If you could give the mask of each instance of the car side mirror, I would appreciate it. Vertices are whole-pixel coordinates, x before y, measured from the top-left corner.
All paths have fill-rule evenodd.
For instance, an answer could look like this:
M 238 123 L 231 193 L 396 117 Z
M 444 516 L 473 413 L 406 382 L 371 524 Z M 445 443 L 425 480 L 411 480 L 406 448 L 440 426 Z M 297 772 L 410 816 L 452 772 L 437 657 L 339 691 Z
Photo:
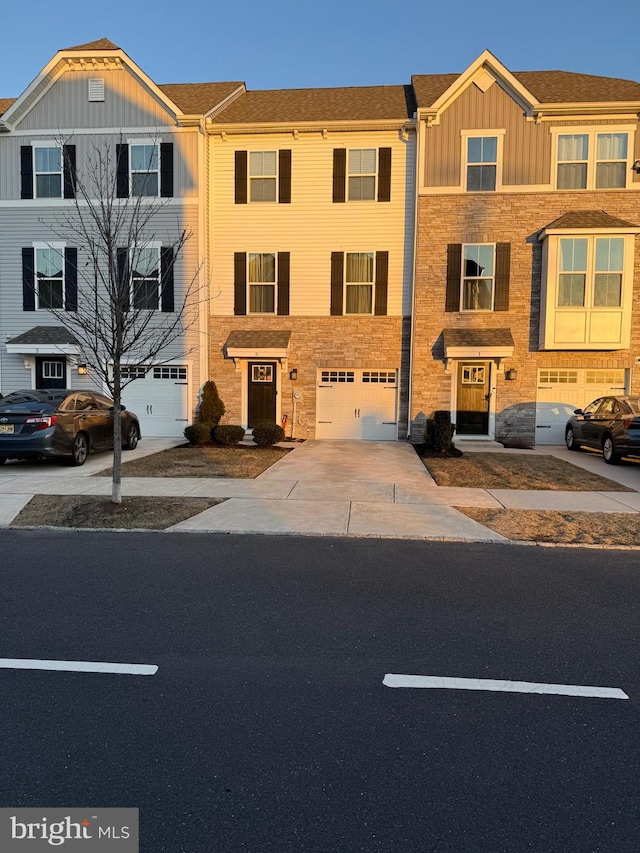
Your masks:
M 584 413 L 582 409 L 575 409 L 574 412 L 575 415 L 583 415 Z

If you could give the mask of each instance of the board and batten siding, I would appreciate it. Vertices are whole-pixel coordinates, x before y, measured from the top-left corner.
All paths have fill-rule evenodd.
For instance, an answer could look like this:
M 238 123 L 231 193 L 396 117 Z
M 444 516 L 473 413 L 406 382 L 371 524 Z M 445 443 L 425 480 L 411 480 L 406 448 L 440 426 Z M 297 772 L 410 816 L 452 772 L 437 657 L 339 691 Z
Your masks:
M 424 130 L 424 159 L 423 184 L 424 188 L 457 187 L 461 185 L 462 147 L 461 131 L 504 129 L 504 159 L 502 173 L 502 186 L 522 186 L 549 185 L 553 153 L 551 128 L 561 126 L 602 127 L 621 124 L 620 120 L 571 121 L 567 120 L 537 123 L 526 120 L 523 110 L 496 81 L 484 94 L 475 84 L 470 84 L 441 115 L 440 123 Z M 636 133 L 636 157 L 640 157 L 640 133 Z
M 31 374 L 25 369 L 23 356 L 7 354 L 4 344 L 9 340 L 36 326 L 55 326 L 61 323 L 47 310 L 24 311 L 22 291 L 22 246 L 29 246 L 35 241 L 63 241 L 60 235 L 53 232 L 61 228 L 55 223 L 64 208 L 16 205 L 0 208 L 0 339 L 2 343 L 0 389 L 2 393 L 29 386 Z M 181 229 L 185 228 L 191 235 L 176 263 L 174 272 L 175 304 L 179 307 L 192 278 L 198 274 L 199 263 L 197 206 L 188 205 L 181 209 L 174 207 L 163 209 L 155 215 L 149 229 L 154 239 L 169 244 L 176 240 Z M 202 344 L 197 322 L 185 333 L 184 338 L 169 345 L 162 358 L 190 360 L 192 366 L 191 387 L 194 397 L 190 404 L 195 409 L 200 382 L 198 353 Z M 69 237 L 64 240 L 68 246 L 74 246 L 73 237 L 69 230 Z M 82 251 L 79 251 L 78 264 L 80 270 L 84 262 Z
M 387 315 L 406 316 L 410 313 L 414 211 L 413 202 L 415 137 L 411 134 L 408 141 L 401 141 L 398 131 L 362 133 L 329 132 L 327 140 L 319 133 L 301 133 L 297 140 L 290 134 L 248 135 L 229 135 L 225 142 L 215 135 L 211 137 L 212 155 L 211 221 L 212 315 L 231 316 L 234 312 L 234 252 L 290 252 L 290 316 L 330 316 L 331 252 L 389 251 L 389 267 Z M 333 203 L 333 152 L 335 148 L 382 148 L 392 148 L 391 198 L 389 202 L 370 201 Z M 291 203 L 234 203 L 235 151 L 276 151 L 287 148 L 292 151 Z
M 84 176 L 87 163 L 99 153 L 109 152 L 114 169 L 116 161 L 116 144 L 138 138 L 173 143 L 174 197 L 198 199 L 198 132 L 193 129 L 159 133 L 153 128 L 125 134 L 121 137 L 119 132 L 99 134 L 87 133 L 78 127 L 78 131 L 73 134 L 65 135 L 63 141 L 76 146 L 76 164 L 80 181 L 89 179 Z M 59 142 L 60 138 L 59 130 L 40 129 L 28 135 L 12 135 L 0 136 L 0 201 L 14 201 L 28 206 L 38 205 L 38 200 L 21 200 L 21 170 L 20 147 L 42 141 Z

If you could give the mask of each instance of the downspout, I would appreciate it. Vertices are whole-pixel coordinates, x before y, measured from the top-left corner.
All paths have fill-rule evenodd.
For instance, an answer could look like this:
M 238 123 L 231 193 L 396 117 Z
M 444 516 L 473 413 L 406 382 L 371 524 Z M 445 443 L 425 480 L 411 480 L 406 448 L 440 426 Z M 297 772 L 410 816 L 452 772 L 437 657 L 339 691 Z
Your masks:
M 199 261 L 201 265 L 197 295 L 199 305 L 198 330 L 199 384 L 195 401 L 199 400 L 200 392 L 204 384 L 209 378 L 209 338 L 211 331 L 209 327 L 210 321 L 210 273 L 211 269 L 210 258 L 210 196 L 211 192 L 210 179 L 210 142 L 205 119 L 200 119 L 197 131 L 199 139 L 199 179 L 198 183 L 199 205 L 198 229 L 199 233 Z
M 413 371 L 415 336 L 415 321 L 416 299 L 415 291 L 416 279 L 417 251 L 419 199 L 419 192 L 421 169 L 421 122 L 419 110 L 413 115 L 416 122 L 415 144 L 416 148 L 415 160 L 414 199 L 414 222 L 412 256 L 411 291 L 410 340 L 409 381 L 408 410 L 407 440 L 411 441 L 412 400 L 413 396 Z

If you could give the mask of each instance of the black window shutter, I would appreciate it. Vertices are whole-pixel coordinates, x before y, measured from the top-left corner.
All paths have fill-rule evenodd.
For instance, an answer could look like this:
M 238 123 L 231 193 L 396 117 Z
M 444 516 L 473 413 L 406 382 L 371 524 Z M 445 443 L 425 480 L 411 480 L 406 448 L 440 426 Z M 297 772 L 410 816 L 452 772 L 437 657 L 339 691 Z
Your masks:
M 21 146 L 21 199 L 31 199 L 34 197 L 33 190 L 33 152 L 32 148 L 29 144 L 28 146 Z
M 290 252 L 278 252 L 278 273 L 277 296 L 277 315 L 289 315 L 290 309 Z
M 380 148 L 378 155 L 378 202 L 389 202 L 391 198 L 391 164 L 392 148 Z
M 129 277 L 128 264 L 128 258 L 129 252 L 128 248 L 117 248 L 117 264 L 118 286 L 123 299 L 123 310 L 128 311 L 130 304 Z
M 332 316 L 338 316 L 343 314 L 343 290 L 344 268 L 344 257 L 343 252 L 331 252 L 331 299 L 330 312 Z
M 161 247 L 161 311 L 167 313 L 174 312 L 174 252 L 173 247 Z
M 278 193 L 278 201 L 281 203 L 291 203 L 291 170 L 292 154 L 291 149 L 279 150 L 279 161 L 278 178 L 279 182 Z
M 246 253 L 237 251 L 234 255 L 234 315 L 246 315 L 247 311 L 246 276 Z
M 77 248 L 68 246 L 65 250 L 65 311 L 77 311 L 78 305 L 77 266 Z
M 174 168 L 173 143 L 160 143 L 160 193 L 161 197 L 173 197 L 174 191 Z
M 247 180 L 248 158 L 247 151 L 239 151 L 235 151 L 235 204 L 247 204 Z
M 346 149 L 342 148 L 338 148 L 333 150 L 333 202 L 337 203 L 346 202 Z
M 23 311 L 35 311 L 35 253 L 34 249 L 24 247 L 22 251 L 23 287 Z
M 447 271 L 446 292 L 445 311 L 450 312 L 458 312 L 460 307 L 461 270 L 462 260 L 462 244 L 449 244 L 447 248 Z
M 387 314 L 388 272 L 388 251 L 377 251 L 376 256 L 375 283 L 375 315 L 383 316 Z
M 129 165 L 128 144 L 116 144 L 117 188 L 117 198 L 127 198 L 129 195 Z
M 511 243 L 497 243 L 496 248 L 496 265 L 495 288 L 494 311 L 507 311 L 509 307 L 510 260 L 511 248 Z
M 63 194 L 65 199 L 73 199 L 76 195 L 76 145 L 63 145 L 63 173 L 64 185 Z

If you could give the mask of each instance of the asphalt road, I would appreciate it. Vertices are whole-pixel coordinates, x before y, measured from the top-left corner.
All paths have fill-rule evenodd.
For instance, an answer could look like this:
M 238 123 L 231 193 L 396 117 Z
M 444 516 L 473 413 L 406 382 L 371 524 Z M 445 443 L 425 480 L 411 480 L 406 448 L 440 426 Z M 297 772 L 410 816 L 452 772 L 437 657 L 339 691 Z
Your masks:
M 158 664 L 153 677 L 0 670 L 0 806 L 138 806 L 143 853 L 223 853 L 277 851 L 428 853 L 435 852 L 637 853 L 639 848 L 640 668 L 638 657 L 640 553 L 347 539 L 1 531 L 0 536 L 0 657 L 101 661 Z M 632 697 L 627 701 L 542 695 L 386 688 L 381 683 L 386 672 L 620 687 Z

